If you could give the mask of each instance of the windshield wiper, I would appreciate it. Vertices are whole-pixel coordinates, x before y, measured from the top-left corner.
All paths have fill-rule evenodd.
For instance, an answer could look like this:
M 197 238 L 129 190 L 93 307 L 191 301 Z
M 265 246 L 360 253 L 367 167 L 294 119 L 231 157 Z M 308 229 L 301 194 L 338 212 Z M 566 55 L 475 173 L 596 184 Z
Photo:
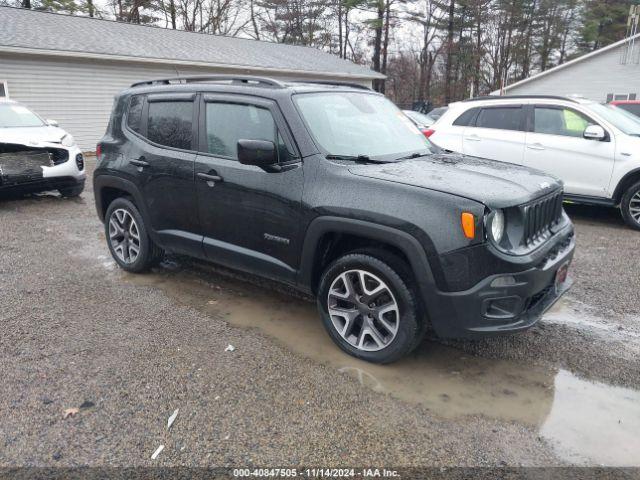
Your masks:
M 434 152 L 429 151 L 427 152 L 414 152 L 410 154 L 394 159 L 394 161 L 399 161 L 403 160 L 419 158 L 425 156 L 430 155 Z
M 367 155 L 360 154 L 356 155 L 345 155 L 333 154 L 329 154 L 324 158 L 331 160 L 347 160 L 365 162 L 369 162 L 373 160 Z

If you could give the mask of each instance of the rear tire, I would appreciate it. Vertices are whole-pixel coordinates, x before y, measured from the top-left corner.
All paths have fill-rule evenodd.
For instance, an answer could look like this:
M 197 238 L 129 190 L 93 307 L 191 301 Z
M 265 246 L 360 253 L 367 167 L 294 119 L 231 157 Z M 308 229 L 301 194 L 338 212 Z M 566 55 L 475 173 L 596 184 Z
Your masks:
M 69 198 L 77 197 L 83 192 L 84 188 L 84 184 L 80 184 L 82 185 L 76 185 L 76 186 L 58 189 L 59 192 L 62 197 Z
M 323 273 L 318 291 L 317 304 L 324 326 L 335 343 L 349 355 L 374 363 L 389 363 L 397 360 L 411 352 L 420 342 L 424 336 L 425 330 L 418 297 L 412 285 L 405 283 L 405 279 L 410 282 L 411 276 L 406 277 L 402 260 L 384 252 L 365 252 L 348 254 L 337 259 Z
M 148 234 L 148 230 L 140 213 L 135 205 L 127 198 L 116 198 L 109 206 L 105 216 L 105 233 L 109 249 L 113 258 L 120 267 L 128 272 L 137 273 L 145 271 L 159 263 L 164 255 L 163 250 L 156 246 Z
M 620 208 L 624 220 L 632 229 L 640 230 L 640 182 L 637 182 L 626 190 L 621 200 Z

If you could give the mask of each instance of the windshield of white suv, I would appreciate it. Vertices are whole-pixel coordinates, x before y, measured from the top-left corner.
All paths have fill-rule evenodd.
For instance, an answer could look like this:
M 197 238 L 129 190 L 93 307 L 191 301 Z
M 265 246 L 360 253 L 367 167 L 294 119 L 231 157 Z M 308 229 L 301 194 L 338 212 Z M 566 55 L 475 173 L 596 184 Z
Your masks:
M 363 160 L 374 159 L 385 161 L 398 160 L 407 156 L 419 156 L 431 153 L 430 144 L 422 132 L 390 101 L 381 95 L 351 92 L 324 92 L 320 93 L 298 94 L 293 97 L 312 135 L 321 148 L 332 157 L 356 157 Z
M 0 103 L 0 128 L 7 127 L 29 127 L 44 126 L 45 124 L 42 119 L 25 107 L 21 105 L 12 103 Z
M 629 113 L 621 109 L 619 109 L 611 105 L 606 105 L 594 103 L 588 105 L 588 108 L 600 116 L 627 135 L 640 136 L 640 119 Z

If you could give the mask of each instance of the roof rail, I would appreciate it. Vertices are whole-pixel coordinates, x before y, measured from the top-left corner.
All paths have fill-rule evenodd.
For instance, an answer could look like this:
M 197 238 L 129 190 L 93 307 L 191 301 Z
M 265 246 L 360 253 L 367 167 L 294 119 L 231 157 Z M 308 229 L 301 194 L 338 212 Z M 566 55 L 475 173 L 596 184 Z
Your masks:
M 361 89 L 368 90 L 372 90 L 368 87 L 360 84 L 349 82 L 330 81 L 314 80 L 300 80 L 298 81 L 293 81 L 288 83 L 307 84 L 314 84 L 336 86 L 344 86 Z
M 232 83 L 246 84 L 254 83 L 277 88 L 285 88 L 284 84 L 274 79 L 265 77 L 253 76 L 223 75 L 204 75 L 200 76 L 195 76 L 175 77 L 142 81 L 131 84 L 131 87 L 159 85 L 181 84 L 203 82 L 231 81 Z
M 525 99 L 551 99 L 568 101 L 576 103 L 579 103 L 576 98 L 566 97 L 568 96 L 546 95 L 490 95 L 486 96 L 481 96 L 462 100 L 462 102 L 470 102 L 486 100 L 502 100 Z

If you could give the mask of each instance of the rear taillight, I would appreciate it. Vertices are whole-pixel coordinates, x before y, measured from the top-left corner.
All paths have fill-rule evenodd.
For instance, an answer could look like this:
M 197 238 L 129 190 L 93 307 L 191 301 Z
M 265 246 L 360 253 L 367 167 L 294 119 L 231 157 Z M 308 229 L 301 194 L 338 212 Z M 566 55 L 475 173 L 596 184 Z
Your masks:
M 431 129 L 425 129 L 421 131 L 423 132 L 423 134 L 428 138 L 435 133 L 435 130 Z
M 96 147 L 96 161 L 100 163 L 102 150 L 101 144 L 97 144 Z

